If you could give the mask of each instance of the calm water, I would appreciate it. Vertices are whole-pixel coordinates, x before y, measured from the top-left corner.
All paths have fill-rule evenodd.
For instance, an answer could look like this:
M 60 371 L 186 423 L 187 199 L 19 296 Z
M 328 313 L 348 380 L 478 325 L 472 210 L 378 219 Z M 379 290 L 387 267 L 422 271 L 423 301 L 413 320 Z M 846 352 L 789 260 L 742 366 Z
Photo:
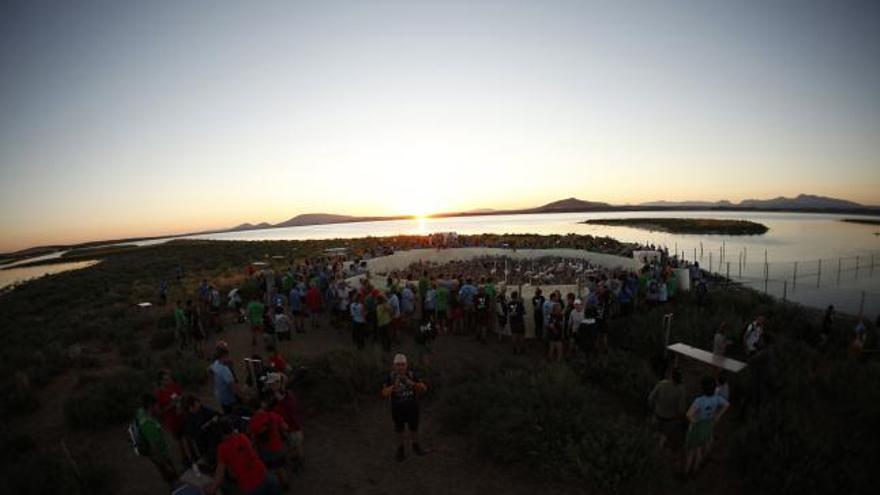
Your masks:
M 291 240 L 348 238 L 405 234 L 422 234 L 453 231 L 461 234 L 506 233 L 563 234 L 571 233 L 609 236 L 622 241 L 664 245 L 672 252 L 680 252 L 688 260 L 697 259 L 703 267 L 764 290 L 766 251 L 768 292 L 819 307 L 831 303 L 849 312 L 858 313 L 863 292 L 865 313 L 875 316 L 880 308 L 880 236 L 873 235 L 880 227 L 846 223 L 839 220 L 852 215 L 779 213 L 771 212 L 691 212 L 627 212 L 502 215 L 428 219 L 416 219 L 295 227 L 191 236 L 190 238 L 221 240 Z M 752 220 L 766 225 L 770 231 L 760 236 L 715 236 L 672 234 L 647 231 L 626 227 L 579 224 L 587 218 L 690 217 Z M 146 245 L 164 242 L 168 239 L 141 242 Z
M 0 269 L 0 289 L 15 283 L 40 277 L 46 275 L 50 275 L 71 270 L 86 268 L 96 264 L 100 261 L 88 260 L 65 263 L 61 263 L 29 267 L 23 267 L 4 269 Z

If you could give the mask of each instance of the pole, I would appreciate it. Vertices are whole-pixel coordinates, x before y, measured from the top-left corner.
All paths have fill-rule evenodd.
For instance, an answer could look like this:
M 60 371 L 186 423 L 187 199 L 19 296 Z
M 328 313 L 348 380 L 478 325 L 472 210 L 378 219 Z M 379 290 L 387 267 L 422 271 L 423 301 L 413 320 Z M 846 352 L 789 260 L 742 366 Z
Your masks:
M 858 279 L 859 270 L 860 266 L 860 256 L 857 255 L 856 257 L 856 261 L 855 278 Z
M 697 260 L 696 251 L 696 247 L 694 247 L 694 254 L 693 261 L 696 262 Z
M 713 265 L 713 254 L 711 251 L 709 254 L 709 272 L 712 273 Z
M 700 259 L 704 258 L 703 257 L 703 244 L 701 240 L 700 242 Z
M 742 277 L 742 271 L 743 259 L 742 252 L 739 253 L 738 262 L 738 276 L 740 280 Z
M 727 281 L 729 284 L 730 278 L 730 261 L 726 262 L 726 275 Z
M 797 291 L 796 290 L 797 277 L 798 267 L 798 263 L 796 260 L 794 263 L 793 284 L 793 292 Z
M 822 261 L 820 258 L 818 261 L 817 284 L 817 288 L 820 287 L 821 277 L 821 273 Z
M 721 258 L 719 261 L 719 262 L 723 262 L 726 252 L 726 245 L 725 241 L 722 241 L 721 252 Z

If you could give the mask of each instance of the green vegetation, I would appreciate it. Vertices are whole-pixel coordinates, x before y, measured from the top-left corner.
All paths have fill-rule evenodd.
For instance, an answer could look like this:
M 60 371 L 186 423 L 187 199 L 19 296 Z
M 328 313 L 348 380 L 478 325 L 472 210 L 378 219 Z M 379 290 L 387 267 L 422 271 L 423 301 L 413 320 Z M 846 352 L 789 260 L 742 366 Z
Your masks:
M 528 472 L 553 480 L 584 482 L 603 493 L 640 492 L 660 493 L 670 473 L 658 439 L 643 423 L 603 407 L 596 391 L 583 383 L 576 373 L 566 365 L 541 366 L 532 367 L 503 368 L 486 376 L 469 381 L 449 391 L 443 421 L 448 430 L 468 434 L 487 457 L 501 464 L 526 467 Z
M 587 224 L 618 226 L 626 226 L 646 230 L 667 232 L 681 234 L 740 235 L 758 235 L 766 233 L 769 229 L 763 224 L 745 220 L 709 219 L 685 218 L 627 218 L 625 219 L 592 219 L 581 222 Z

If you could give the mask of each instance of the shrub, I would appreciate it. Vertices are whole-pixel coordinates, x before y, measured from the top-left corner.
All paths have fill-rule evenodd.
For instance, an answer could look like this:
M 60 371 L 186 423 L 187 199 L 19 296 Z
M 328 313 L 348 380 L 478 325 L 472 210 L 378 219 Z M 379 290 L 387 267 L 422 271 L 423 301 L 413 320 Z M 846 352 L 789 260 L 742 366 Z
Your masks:
M 656 382 L 656 375 L 647 362 L 630 352 L 611 348 L 607 353 L 599 356 L 593 356 L 573 362 L 573 367 L 581 376 L 584 380 L 621 394 L 630 399 L 639 403 L 643 403 Z
M 152 335 L 150 339 L 150 347 L 154 350 L 164 350 L 170 347 L 174 344 L 176 339 L 174 330 L 168 329 L 157 329 Z
M 506 369 L 484 378 L 472 381 L 449 392 L 442 421 L 446 427 L 473 435 L 484 455 L 501 464 L 519 464 L 530 466 L 535 474 L 549 478 L 587 481 L 600 490 L 609 493 L 627 492 L 649 487 L 662 488 L 667 472 L 658 437 L 644 426 L 632 424 L 623 418 L 598 409 L 596 393 L 582 384 L 577 374 L 564 366 L 550 366 L 534 370 Z
M 87 384 L 80 389 L 73 392 L 64 405 L 64 412 L 68 425 L 75 429 L 96 429 L 110 425 L 121 424 L 133 417 L 136 410 L 140 405 L 140 398 L 144 392 L 151 391 L 151 382 L 146 373 L 128 369 L 124 369 L 94 382 Z
M 300 387 L 304 402 L 320 411 L 330 411 L 338 409 L 340 405 L 350 404 L 357 408 L 359 397 L 368 396 L 377 396 L 388 368 L 382 353 L 376 349 L 359 352 L 348 350 L 329 351 L 315 359 L 306 361 L 308 372 Z

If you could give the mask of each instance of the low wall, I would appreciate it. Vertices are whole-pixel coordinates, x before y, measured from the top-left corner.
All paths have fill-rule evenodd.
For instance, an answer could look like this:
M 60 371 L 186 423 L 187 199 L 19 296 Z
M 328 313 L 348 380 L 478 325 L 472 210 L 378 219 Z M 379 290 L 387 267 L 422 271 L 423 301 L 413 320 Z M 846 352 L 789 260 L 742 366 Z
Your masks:
M 467 247 L 465 248 L 433 249 L 419 249 L 396 252 L 392 255 L 367 260 L 367 268 L 371 274 L 370 280 L 375 287 L 384 288 L 386 283 L 386 277 L 381 275 L 390 271 L 405 269 L 414 263 L 422 261 L 440 264 L 471 259 L 486 256 L 506 256 L 512 259 L 532 259 L 546 257 L 557 257 L 584 260 L 596 266 L 612 269 L 638 270 L 642 265 L 632 258 L 567 248 L 545 249 L 516 249 Z M 520 292 L 526 308 L 525 332 L 526 338 L 534 338 L 535 334 L 533 314 L 531 300 L 539 286 L 545 297 L 557 289 L 563 296 L 570 292 L 584 297 L 588 289 L 582 287 L 579 295 L 577 286 L 573 284 L 563 285 L 548 285 L 534 286 L 527 283 L 520 286 L 512 286 L 505 288 L 508 294 L 514 291 Z M 348 278 L 349 283 L 356 288 L 364 275 Z M 499 289 L 503 289 L 505 284 L 499 283 Z

